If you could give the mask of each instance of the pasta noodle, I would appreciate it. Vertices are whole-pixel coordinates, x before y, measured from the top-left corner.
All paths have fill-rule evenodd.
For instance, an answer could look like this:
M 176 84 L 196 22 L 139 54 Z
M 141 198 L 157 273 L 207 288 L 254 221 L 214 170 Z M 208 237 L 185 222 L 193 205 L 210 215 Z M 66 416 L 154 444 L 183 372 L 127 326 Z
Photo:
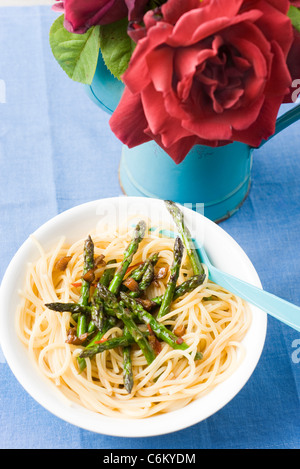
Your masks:
M 84 238 L 70 245 L 63 237 L 50 252 L 45 252 L 33 237 L 40 254 L 38 261 L 29 265 L 17 318 L 17 328 L 18 334 L 41 373 L 54 383 L 68 400 L 106 416 L 130 418 L 144 418 L 181 408 L 209 392 L 217 385 L 228 378 L 238 367 L 244 355 L 242 340 L 251 322 L 251 315 L 247 304 L 243 301 L 206 278 L 203 284 L 173 302 L 170 312 L 159 320 L 173 331 L 180 326 L 184 327 L 183 339 L 188 346 L 188 350 L 178 350 L 163 342 L 160 352 L 149 366 L 142 352 L 136 345 L 132 347 L 131 353 L 134 381 L 132 392 L 128 394 L 123 385 L 123 356 L 120 347 L 98 353 L 94 358 L 86 358 L 86 368 L 79 374 L 77 358 L 84 346 L 65 343 L 70 325 L 76 326 L 70 312 L 54 312 L 44 305 L 50 302 L 77 302 L 80 292 L 77 282 L 82 280 Z M 95 246 L 95 255 L 103 254 L 106 262 L 116 258 L 115 268 L 121 264 L 124 251 L 130 240 L 131 229 L 121 227 L 111 230 L 97 228 L 91 235 Z M 133 265 L 142 262 L 154 252 L 159 252 L 158 267 L 171 265 L 173 257 L 174 239 L 161 235 L 158 230 L 152 229 L 142 241 L 133 259 Z M 147 297 L 152 298 L 164 293 L 168 280 L 168 276 L 151 284 L 147 291 Z M 178 280 L 178 285 L 193 275 L 188 256 L 184 253 Z M 121 336 L 123 331 L 118 323 L 106 332 L 104 339 Z M 55 263 L 63 256 L 72 256 L 64 271 L 55 271 Z M 195 361 L 195 352 L 202 352 L 203 358 Z M 99 276 L 106 269 L 107 265 L 99 266 Z

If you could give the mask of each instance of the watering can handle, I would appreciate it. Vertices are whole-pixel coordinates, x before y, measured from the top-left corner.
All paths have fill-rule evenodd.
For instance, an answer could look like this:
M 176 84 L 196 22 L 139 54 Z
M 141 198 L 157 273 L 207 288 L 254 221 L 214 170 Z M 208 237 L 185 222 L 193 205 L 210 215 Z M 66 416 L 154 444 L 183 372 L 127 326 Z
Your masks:
M 286 112 L 277 119 L 276 124 L 275 131 L 273 135 L 267 140 L 264 140 L 260 146 L 260 147 L 263 145 L 273 137 L 289 126 L 295 122 L 300 119 L 300 104 L 299 104 Z

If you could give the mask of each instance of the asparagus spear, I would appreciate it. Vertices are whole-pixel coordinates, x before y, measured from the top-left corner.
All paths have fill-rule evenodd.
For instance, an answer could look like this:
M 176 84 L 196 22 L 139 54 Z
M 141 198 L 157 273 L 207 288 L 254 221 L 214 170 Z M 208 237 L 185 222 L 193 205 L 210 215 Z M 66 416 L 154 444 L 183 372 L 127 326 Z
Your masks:
M 77 325 L 77 336 L 79 337 L 88 331 L 88 326 L 87 317 L 84 312 L 83 314 L 81 313 L 78 318 Z
M 84 244 L 84 257 L 83 276 L 90 270 L 94 268 L 94 244 L 89 234 Z M 82 284 L 81 288 L 79 301 L 79 305 L 84 306 L 88 306 L 89 302 L 90 287 L 90 283 L 82 278 Z M 77 335 L 78 337 L 88 331 L 87 317 L 85 313 L 80 313 L 77 324 Z
M 143 267 L 140 271 L 138 275 L 134 275 L 130 277 L 135 279 L 139 278 L 140 282 L 138 284 L 138 291 L 131 291 L 127 293 L 131 296 L 131 297 L 136 298 L 140 296 L 150 285 L 154 278 L 154 268 L 157 262 L 159 257 L 157 253 L 155 253 L 148 259 L 144 262 Z
M 142 292 L 146 290 L 150 285 L 154 278 L 154 268 L 157 262 L 159 257 L 158 253 L 154 253 L 150 258 L 145 261 L 146 267 L 140 282 L 139 284 L 139 288 L 140 292 Z
M 165 204 L 174 221 L 181 236 L 183 243 L 185 247 L 193 269 L 194 275 L 202 275 L 204 272 L 204 270 L 191 237 L 190 233 L 184 222 L 184 217 L 182 212 L 179 208 L 175 203 L 171 201 L 165 200 Z
M 108 286 L 110 283 L 114 275 L 116 269 L 114 268 L 108 268 L 106 269 L 105 269 L 99 281 L 102 285 Z M 115 264 L 117 260 L 113 259 L 109 261 L 108 260 L 107 265 Z
M 91 320 L 88 327 L 88 331 L 91 332 L 95 330 L 96 327 L 99 331 L 103 327 L 104 319 L 104 309 L 102 301 L 99 297 L 97 289 L 95 289 L 92 299 L 92 304 L 90 313 L 91 315 Z M 102 284 L 108 286 L 113 277 L 115 272 L 115 268 L 111 268 L 109 269 L 105 269 L 99 281 Z M 107 263 L 107 265 L 115 263 L 116 262 L 115 258 Z
M 109 339 L 100 343 L 94 343 L 102 340 L 99 338 L 92 344 L 87 346 L 81 353 L 79 357 L 82 359 L 87 358 L 91 358 L 97 354 L 110 349 L 118 347 L 127 347 L 133 344 L 134 340 L 132 336 L 127 336 L 123 335 L 123 336 Z
M 178 337 L 174 334 L 162 324 L 160 323 L 138 303 L 135 299 L 130 297 L 123 292 L 120 292 L 121 298 L 124 303 L 138 318 L 141 321 L 148 325 L 149 324 L 152 330 L 156 336 L 167 343 L 172 347 L 176 349 L 184 350 L 188 348 L 187 344 L 178 340 Z
M 91 314 L 91 318 L 89 330 L 94 330 L 94 327 L 101 331 L 104 323 L 104 308 L 102 300 L 99 298 L 98 294 L 97 289 L 95 289 L 95 293 L 92 298 Z
M 123 346 L 123 367 L 124 365 L 123 374 L 123 378 L 124 386 L 128 393 L 130 394 L 132 390 L 134 384 L 133 377 L 132 365 L 131 354 L 131 347 L 132 346 L 128 345 L 127 346 Z M 124 337 L 129 339 L 132 337 L 129 333 L 127 327 L 124 327 Z
M 124 254 L 123 260 L 120 267 L 117 270 L 109 286 L 109 290 L 113 293 L 118 293 L 119 290 L 127 270 L 132 261 L 134 255 L 137 251 L 139 244 L 143 238 L 146 230 L 146 223 L 142 220 L 136 225 L 132 239 L 125 251 Z
M 148 259 L 142 263 L 130 273 L 129 277 L 130 277 L 137 281 L 138 283 L 142 278 L 142 277 L 145 272 L 147 268 L 148 263 Z
M 58 302 L 54 303 L 48 303 L 44 305 L 51 310 L 61 312 L 70 312 L 73 314 L 79 313 L 81 314 L 85 314 L 90 313 L 91 309 L 91 307 L 87 305 L 88 306 L 84 306 L 78 303 L 63 303 Z
M 157 316 L 158 319 L 162 317 L 169 312 L 171 303 L 172 302 L 180 270 L 183 254 L 183 244 L 180 238 L 178 236 L 175 240 L 174 249 L 174 256 L 173 263 L 171 267 L 171 273 L 165 292 L 163 296 L 162 302 L 159 310 Z
M 137 326 L 132 318 L 130 313 L 126 310 L 121 311 L 123 312 L 118 313 L 117 317 L 123 321 L 128 330 L 128 331 L 142 351 L 145 357 L 148 364 L 151 364 L 155 360 L 156 356 L 147 339 Z
M 91 271 L 94 267 L 94 244 L 90 236 L 91 235 L 89 235 L 84 244 L 84 256 L 83 277 L 90 269 Z M 82 284 L 80 293 L 79 304 L 86 306 L 89 304 L 90 283 L 82 278 Z
M 100 341 L 108 330 L 115 325 L 115 318 L 111 317 L 104 319 L 104 323 L 102 329 L 99 331 L 97 333 L 93 338 L 87 345 L 84 350 L 84 351 L 91 350 L 97 345 L 96 342 Z M 84 358 L 80 356 L 77 357 L 78 367 L 79 365 L 79 371 L 80 373 L 84 370 L 86 366 L 86 362 Z M 95 354 L 90 354 L 92 355 L 85 355 L 88 356 L 92 356 Z
M 155 358 L 155 354 L 148 341 L 144 335 L 137 326 L 134 321 L 131 315 L 118 301 L 115 295 L 108 289 L 104 286 L 98 284 L 97 289 L 98 287 L 99 294 L 102 299 L 104 303 L 105 311 L 109 314 L 115 316 L 122 321 L 127 328 L 129 334 L 133 336 L 134 341 L 138 344 L 142 351 L 149 365 Z
M 142 289 L 146 289 L 147 287 L 146 279 L 149 280 L 149 266 L 153 264 L 153 273 L 154 271 L 154 266 L 158 259 L 158 254 L 154 254 L 151 258 L 146 260 L 146 261 L 131 272 L 130 277 L 137 282 L 142 281 L 139 285 L 139 291 L 142 284 Z M 131 345 L 123 346 L 123 361 L 124 367 L 123 376 L 124 386 L 128 393 L 131 393 L 134 384 L 133 377 L 131 355 L 131 347 Z M 131 342 L 135 342 L 133 338 L 130 334 L 127 327 L 124 327 L 124 336 L 128 338 Z M 129 294 L 133 296 L 140 296 L 140 291 L 138 292 L 130 292 Z M 153 276 L 150 282 L 151 283 Z
M 94 303 L 91 309 L 91 319 L 90 323 L 88 327 L 88 331 L 90 332 L 94 331 L 97 326 L 98 332 L 92 341 L 87 345 L 92 347 L 94 343 L 102 338 L 103 336 L 110 328 L 113 324 L 113 318 L 105 319 L 103 302 L 99 297 L 97 287 L 94 292 L 92 301 Z M 113 277 L 115 272 L 115 268 L 109 268 L 104 271 L 99 281 L 100 284 L 108 286 Z M 80 373 L 84 370 L 86 366 L 86 361 L 82 358 L 78 357 L 77 362 L 78 362 Z M 113 264 L 117 261 L 113 259 L 106 263 L 108 264 L 106 265 Z
M 197 275 L 193 276 L 176 287 L 174 293 L 173 297 L 173 301 L 174 301 L 185 294 L 186 293 L 193 291 L 196 287 L 202 284 L 205 279 L 205 274 L 201 274 L 203 275 Z M 155 303 L 156 303 L 159 307 L 162 303 L 164 295 L 160 295 L 160 296 L 152 298 L 151 301 Z

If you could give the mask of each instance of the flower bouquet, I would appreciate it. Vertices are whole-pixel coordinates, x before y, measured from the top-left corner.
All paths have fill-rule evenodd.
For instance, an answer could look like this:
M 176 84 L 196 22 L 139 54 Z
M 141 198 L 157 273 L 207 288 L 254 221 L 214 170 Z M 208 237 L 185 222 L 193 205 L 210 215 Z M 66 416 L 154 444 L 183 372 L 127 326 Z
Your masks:
M 295 101 L 300 90 L 300 1 L 278 0 L 65 0 L 56 2 L 54 8 L 62 12 L 50 29 L 50 43 L 55 58 L 70 78 L 85 84 L 92 83 L 100 53 L 107 68 L 115 79 L 125 84 L 121 98 L 109 121 L 111 130 L 127 148 L 133 149 L 147 142 L 155 142 L 167 154 L 176 165 L 183 162 L 192 149 L 199 145 L 211 148 L 220 148 L 237 141 L 254 149 L 274 134 L 277 116 L 281 104 Z

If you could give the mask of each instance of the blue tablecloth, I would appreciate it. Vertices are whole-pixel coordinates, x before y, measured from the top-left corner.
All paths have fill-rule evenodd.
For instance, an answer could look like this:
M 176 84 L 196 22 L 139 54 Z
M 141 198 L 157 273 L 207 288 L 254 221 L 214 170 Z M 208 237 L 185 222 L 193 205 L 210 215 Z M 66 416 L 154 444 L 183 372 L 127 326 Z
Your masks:
M 86 96 L 84 88 L 67 77 L 53 59 L 48 42 L 49 26 L 57 15 L 48 7 L 0 8 L 0 76 L 2 91 L 0 106 L 0 279 L 15 252 L 31 232 L 57 213 L 81 203 L 103 197 L 122 195 L 117 175 L 122 145 L 110 131 L 108 123 L 109 116 L 97 108 Z M 270 317 L 265 346 L 259 364 L 244 388 L 228 405 L 206 420 L 188 429 L 159 437 L 133 439 L 109 437 L 79 429 L 52 415 L 32 399 L 19 384 L 0 353 L 0 409 L 1 415 L 0 448 L 40 448 L 155 449 L 281 448 L 288 449 L 300 447 L 300 334 Z M 221 225 L 242 247 L 253 262 L 265 289 L 300 306 L 300 124 L 295 123 L 254 153 L 253 180 L 250 194 L 240 210 Z

